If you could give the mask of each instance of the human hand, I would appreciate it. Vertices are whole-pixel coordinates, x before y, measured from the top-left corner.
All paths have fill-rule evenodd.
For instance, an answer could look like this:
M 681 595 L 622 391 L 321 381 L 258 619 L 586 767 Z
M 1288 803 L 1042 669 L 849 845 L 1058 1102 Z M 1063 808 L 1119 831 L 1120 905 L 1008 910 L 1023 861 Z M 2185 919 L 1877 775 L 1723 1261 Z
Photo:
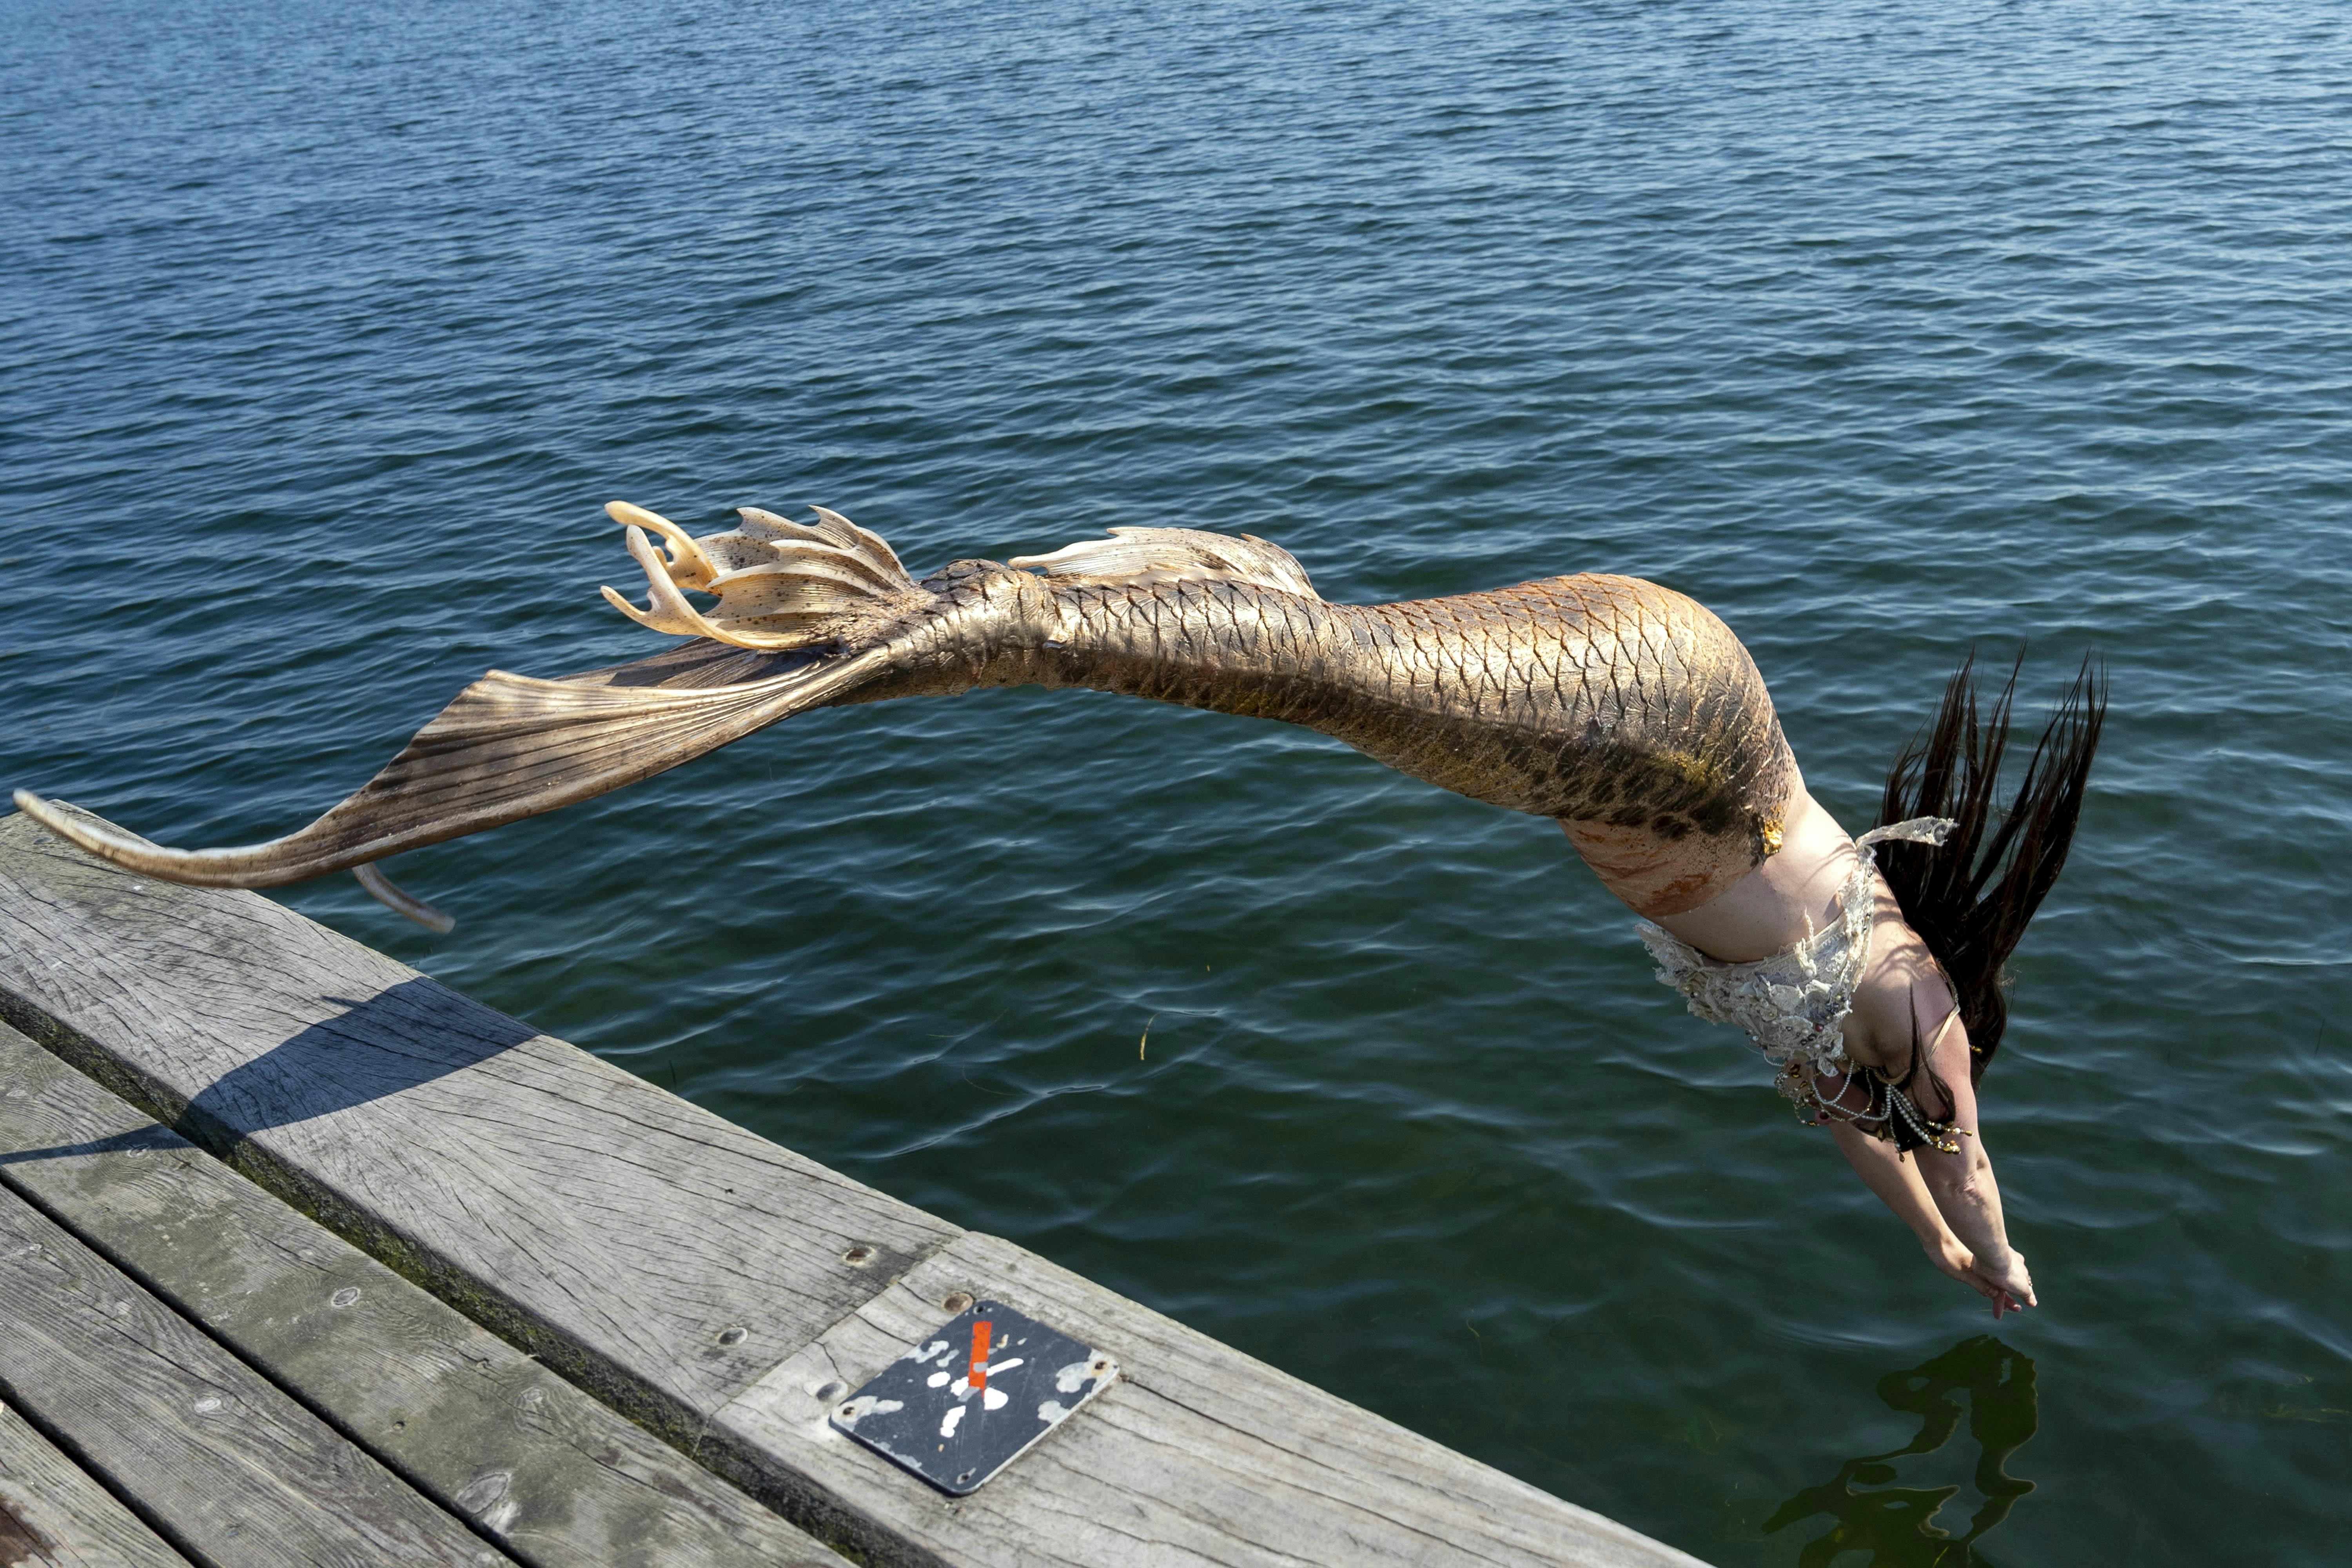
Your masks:
M 1938 1236 L 1922 1238 L 1923 1248 L 1940 1272 L 1988 1296 L 1991 1294 L 1991 1287 L 1975 1272 L 1973 1254 L 1950 1232 L 1947 1229 Z
M 1970 1268 L 1971 1284 L 1993 1301 L 1996 1319 L 2001 1316 L 2004 1310 L 2014 1311 L 2039 1305 L 2022 1255 L 2011 1248 L 2002 1266 L 1993 1266 L 1979 1257 Z
M 2011 1267 L 2000 1271 L 1979 1266 L 1974 1255 L 1948 1230 L 1937 1237 L 1923 1241 L 1923 1247 L 1940 1272 L 1971 1289 L 1992 1302 L 1997 1320 L 2006 1311 L 2021 1310 L 2025 1306 L 2035 1305 L 2032 1284 L 2020 1254 L 2010 1252 Z

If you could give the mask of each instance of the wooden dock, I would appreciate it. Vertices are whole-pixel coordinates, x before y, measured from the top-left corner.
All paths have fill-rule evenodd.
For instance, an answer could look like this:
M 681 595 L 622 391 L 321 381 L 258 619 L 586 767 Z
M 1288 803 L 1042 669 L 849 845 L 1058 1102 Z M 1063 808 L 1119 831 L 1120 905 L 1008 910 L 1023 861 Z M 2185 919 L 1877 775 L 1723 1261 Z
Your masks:
M 1408 1432 L 994 1237 L 962 1230 L 763 1140 L 256 895 L 164 886 L 98 864 L 13 816 L 0 824 L 0 1564 L 1529 1564 L 1692 1568 L 1696 1560 Z M 828 1409 L 973 1297 L 1003 1300 L 1115 1356 L 1121 1379 L 971 1496 L 950 1500 L 831 1428 Z

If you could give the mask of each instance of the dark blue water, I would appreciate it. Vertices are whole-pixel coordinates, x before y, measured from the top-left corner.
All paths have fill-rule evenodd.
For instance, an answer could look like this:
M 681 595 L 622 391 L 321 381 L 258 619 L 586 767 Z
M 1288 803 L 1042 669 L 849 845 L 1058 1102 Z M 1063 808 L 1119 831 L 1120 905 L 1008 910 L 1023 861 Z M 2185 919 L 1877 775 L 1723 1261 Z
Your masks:
M 2324 4 L 1572 4 L 1555 6 L 105 5 L 0 5 L 1 784 L 37 786 L 175 844 L 244 843 L 308 821 L 486 667 L 554 675 L 653 650 L 593 590 L 635 579 L 598 505 L 618 495 L 710 529 L 736 504 L 831 504 L 888 536 L 913 565 L 1050 548 L 1120 522 L 1248 529 L 1290 547 L 1335 600 L 1432 595 L 1586 568 L 1653 576 L 1716 607 L 1757 655 L 1813 788 L 1852 827 L 1962 654 L 2032 644 L 2024 689 L 2039 705 L 2093 647 L 2113 665 L 2115 714 L 2075 859 L 2018 958 L 2015 1023 L 1986 1095 L 1988 1139 L 2044 1307 L 1996 1326 L 1785 1112 L 1739 1037 L 1687 1018 L 1554 827 L 1434 792 L 1307 732 L 1081 693 L 1009 692 L 810 716 L 588 806 L 404 858 L 391 870 L 462 921 L 436 940 L 335 880 L 291 890 L 292 905 L 889 1192 L 1030 1247 L 1476 1457 L 1724 1564 L 2341 1563 L 2352 1514 L 2352 1035 L 2346 1011 L 2352 617 L 2352 25 Z

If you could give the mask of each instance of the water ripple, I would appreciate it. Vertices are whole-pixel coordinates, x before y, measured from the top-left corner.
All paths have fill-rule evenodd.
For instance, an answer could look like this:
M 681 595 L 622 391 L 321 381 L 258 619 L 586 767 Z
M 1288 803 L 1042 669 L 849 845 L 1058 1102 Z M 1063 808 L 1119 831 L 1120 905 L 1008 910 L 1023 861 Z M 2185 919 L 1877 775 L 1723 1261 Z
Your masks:
M 437 942 L 331 881 L 288 901 L 882 1188 L 1029 1246 L 1484 1459 L 1723 1563 L 1787 1563 L 1832 1530 L 1883 1561 L 2126 1562 L 2337 1562 L 2352 1394 L 2346 971 L 2352 402 L 2352 27 L 2317 5 L 1559 4 L 704 8 L 627 0 L 568 10 L 1 4 L 0 446 L 16 595 L 0 633 L 10 700 L 0 771 L 173 841 L 243 842 L 307 820 L 487 666 L 556 674 L 643 650 L 593 592 L 628 576 L 596 503 L 624 494 L 703 526 L 740 504 L 841 506 L 918 564 L 1052 547 L 1118 522 L 1187 522 L 1276 537 L 1335 599 L 1422 596 L 1586 568 L 1654 576 L 1717 608 L 1757 653 L 1815 790 L 1851 822 L 1962 651 L 2031 646 L 2028 700 L 2046 700 L 2090 647 L 2111 661 L 2117 703 L 2080 849 L 2018 963 L 2017 1016 L 1988 1110 L 2014 1226 L 2050 1304 L 1992 1339 L 1724 1036 L 1685 1017 L 1552 827 L 1434 794 L 1312 734 L 1066 692 L 814 714 L 614 798 L 404 858 L 399 875 L 462 919 Z M 1962 1399 L 2027 1491 L 1979 1495 L 1974 1441 L 1912 1436 Z

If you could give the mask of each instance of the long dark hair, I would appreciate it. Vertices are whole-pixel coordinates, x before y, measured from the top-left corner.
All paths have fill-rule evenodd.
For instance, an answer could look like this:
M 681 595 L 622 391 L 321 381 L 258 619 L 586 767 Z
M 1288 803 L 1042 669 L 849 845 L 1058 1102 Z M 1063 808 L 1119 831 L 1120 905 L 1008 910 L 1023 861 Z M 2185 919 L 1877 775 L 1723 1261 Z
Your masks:
M 1957 824 L 1942 847 L 1899 842 L 1883 844 L 1876 857 L 1906 921 L 1919 935 L 1952 984 L 1970 1045 L 1970 1082 L 1979 1082 L 2000 1042 L 2008 1016 L 2004 965 L 2065 863 L 2105 715 L 2108 689 L 2104 668 L 2091 656 L 2050 718 L 2006 815 L 1992 822 L 1999 772 L 2010 738 L 2011 710 L 2022 656 L 1980 720 L 1973 650 L 1949 681 L 1933 725 L 1904 748 L 1890 769 L 1880 814 L 1881 825 L 1917 816 L 1952 817 Z

